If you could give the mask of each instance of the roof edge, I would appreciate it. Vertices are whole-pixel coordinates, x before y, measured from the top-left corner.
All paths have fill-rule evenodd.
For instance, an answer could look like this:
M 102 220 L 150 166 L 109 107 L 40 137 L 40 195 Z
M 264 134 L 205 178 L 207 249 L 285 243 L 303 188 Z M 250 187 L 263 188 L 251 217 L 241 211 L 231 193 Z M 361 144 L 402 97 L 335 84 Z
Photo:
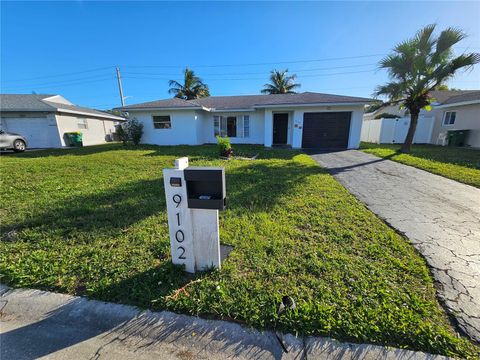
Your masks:
M 439 109 L 451 107 L 469 105 L 480 104 L 480 99 L 476 99 L 478 100 L 474 100 L 459 102 L 456 103 L 442 104 L 434 107 L 437 109 Z
M 201 106 L 183 107 L 145 107 L 125 108 L 121 107 L 117 108 L 114 108 L 114 110 L 118 110 L 126 112 L 143 111 L 171 111 L 194 110 L 203 110 L 209 112 L 217 112 L 240 111 L 244 112 L 247 111 L 253 111 L 257 109 L 273 108 L 296 107 L 307 107 L 330 106 L 358 106 L 367 104 L 375 102 L 375 100 L 365 101 L 345 102 L 334 102 L 312 103 L 295 103 L 273 104 L 263 104 L 255 105 L 250 108 L 209 108 Z
M 93 117 L 105 118 L 113 120 L 118 120 L 123 121 L 121 120 L 126 120 L 125 118 L 115 115 L 107 113 L 103 114 L 92 113 L 86 112 L 79 110 L 63 109 L 65 108 L 58 107 L 55 112 L 57 113 L 61 113 L 78 114 Z
M 357 106 L 368 104 L 374 102 L 374 100 L 370 100 L 372 101 L 366 101 L 344 102 L 334 102 L 312 103 L 295 103 L 273 104 L 268 104 L 254 105 L 253 109 L 267 108 L 290 107 L 306 107 L 329 106 L 352 106 L 359 105 Z
M 178 107 L 173 107 L 169 106 L 171 107 L 136 107 L 132 108 L 126 107 L 121 107 L 115 108 L 112 110 L 117 110 L 125 112 L 140 111 L 148 111 L 153 110 L 158 111 L 185 110 L 202 110 L 209 111 L 209 109 L 200 106 Z

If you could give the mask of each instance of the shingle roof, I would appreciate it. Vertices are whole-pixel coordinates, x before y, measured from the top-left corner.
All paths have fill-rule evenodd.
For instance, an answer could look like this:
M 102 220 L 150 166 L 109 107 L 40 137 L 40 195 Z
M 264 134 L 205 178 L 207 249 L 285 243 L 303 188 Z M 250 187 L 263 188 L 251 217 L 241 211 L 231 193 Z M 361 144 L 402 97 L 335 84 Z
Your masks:
M 430 94 L 432 98 L 434 98 L 436 103 L 444 104 L 451 99 L 458 96 L 467 95 L 471 93 L 477 92 L 477 90 L 443 90 L 441 91 L 431 91 Z
M 55 108 L 41 100 L 47 98 L 54 96 L 55 95 L 39 94 L 0 94 L 0 110 L 3 111 L 54 111 Z
M 230 96 L 214 96 L 192 100 L 172 99 L 161 100 L 127 106 L 120 108 L 126 111 L 137 109 L 162 108 L 197 108 L 202 107 L 219 110 L 236 109 L 248 109 L 256 107 L 264 107 L 280 105 L 320 104 L 329 104 L 354 103 L 363 104 L 372 102 L 374 100 L 367 98 L 308 92 L 292 94 L 254 95 Z
M 475 101 L 475 100 L 480 101 L 480 90 L 476 90 L 478 91 L 471 91 L 465 92 L 459 95 L 454 96 L 447 99 L 446 101 L 442 102 L 442 105 L 460 103 L 462 102 Z
M 193 101 L 187 101 L 182 99 L 176 98 L 172 98 L 170 99 L 165 99 L 142 103 L 124 106 L 120 109 L 130 110 L 138 108 L 198 108 L 201 106 Z
M 121 120 L 122 118 L 111 114 L 107 112 L 100 111 L 89 108 L 50 101 L 48 99 L 56 95 L 38 94 L 0 94 L 0 112 L 66 112 L 81 113 L 97 117 L 109 118 L 116 120 Z

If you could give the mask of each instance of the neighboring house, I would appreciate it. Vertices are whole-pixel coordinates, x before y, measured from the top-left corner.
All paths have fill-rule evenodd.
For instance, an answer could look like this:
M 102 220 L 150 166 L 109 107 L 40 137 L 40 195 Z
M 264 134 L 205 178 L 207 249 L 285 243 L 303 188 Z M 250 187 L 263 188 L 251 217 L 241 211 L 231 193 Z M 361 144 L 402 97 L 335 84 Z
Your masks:
M 421 110 L 414 140 L 415 143 L 428 143 L 440 145 L 446 145 L 447 132 L 451 130 L 469 130 L 465 145 L 475 147 L 480 147 L 480 90 L 449 90 L 445 91 L 432 91 L 431 94 L 434 99 L 431 111 Z M 364 118 L 361 140 L 380 143 L 400 143 L 404 141 L 410 122 L 409 110 L 401 109 L 397 105 L 383 107 L 371 113 L 365 113 Z M 382 113 L 386 113 L 399 116 L 399 119 L 377 119 Z
M 232 143 L 262 144 L 268 147 L 275 145 L 297 148 L 355 148 L 359 146 L 363 112 L 365 104 L 372 103 L 372 99 L 308 92 L 293 94 L 258 95 L 236 96 L 215 96 L 191 100 L 185 100 L 174 98 L 126 106 L 121 109 L 144 124 L 143 143 L 163 145 L 173 145 L 186 144 L 193 145 L 216 142 L 216 135 L 231 137 Z
M 0 103 L 1 128 L 8 132 L 21 134 L 27 140 L 29 148 L 55 148 L 69 146 L 65 136 L 66 132 L 80 131 L 83 135 L 83 145 L 90 145 L 102 144 L 112 139 L 112 135 L 115 131 L 115 126 L 126 119 L 108 113 L 74 105 L 60 95 L 20 94 L 0 94 Z
M 455 130 L 468 130 L 468 134 L 464 145 L 468 146 L 480 148 L 480 91 L 473 91 L 451 97 L 445 101 L 440 105 L 436 106 L 433 111 L 435 114 L 435 124 L 432 132 L 431 143 L 441 145 L 445 145 L 445 136 L 448 131 Z

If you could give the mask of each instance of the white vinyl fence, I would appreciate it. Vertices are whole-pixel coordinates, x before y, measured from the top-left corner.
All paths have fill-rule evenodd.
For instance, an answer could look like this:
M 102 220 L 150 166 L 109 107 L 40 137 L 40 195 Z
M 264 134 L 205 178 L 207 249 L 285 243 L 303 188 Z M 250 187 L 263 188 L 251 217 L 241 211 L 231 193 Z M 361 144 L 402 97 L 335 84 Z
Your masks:
M 403 143 L 407 134 L 410 123 L 410 117 L 403 117 L 405 118 L 390 119 L 384 118 L 380 119 L 364 120 L 363 121 L 361 133 L 361 141 L 366 142 L 391 144 L 392 143 Z M 434 117 L 425 117 L 421 116 L 418 121 L 413 143 L 430 143 L 434 122 Z

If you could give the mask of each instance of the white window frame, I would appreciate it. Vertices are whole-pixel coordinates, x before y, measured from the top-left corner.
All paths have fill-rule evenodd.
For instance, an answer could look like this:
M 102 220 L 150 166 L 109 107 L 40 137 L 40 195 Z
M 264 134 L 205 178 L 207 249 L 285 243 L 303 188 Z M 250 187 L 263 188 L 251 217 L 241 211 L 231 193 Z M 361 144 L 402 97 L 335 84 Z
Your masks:
M 214 116 L 213 119 L 214 119 L 213 123 L 214 131 L 214 136 L 221 136 L 221 116 Z
M 243 136 L 243 126 L 239 127 L 240 120 L 243 124 L 243 116 L 232 115 L 220 116 L 215 115 L 213 118 L 213 132 L 215 136 L 227 137 L 228 135 L 227 130 L 228 132 L 227 122 L 228 118 L 232 118 L 232 117 L 236 119 L 235 123 L 236 129 L 236 136 L 231 138 L 238 138 Z
M 442 122 L 442 126 L 451 126 L 455 125 L 456 119 L 456 111 L 448 111 L 444 113 L 443 121 Z M 453 123 L 450 123 L 452 115 L 453 113 L 454 115 Z
M 86 118 L 77 118 L 77 125 L 78 129 L 88 129 L 88 119 Z
M 243 118 L 242 134 L 244 138 L 249 138 L 250 136 L 250 115 L 244 115 Z
M 171 115 L 152 115 L 152 122 L 154 130 L 168 130 L 172 129 Z M 156 127 L 156 124 L 161 124 L 165 125 L 167 124 L 170 126 L 162 127 Z M 156 122 L 155 118 L 168 118 L 168 120 L 157 120 Z

